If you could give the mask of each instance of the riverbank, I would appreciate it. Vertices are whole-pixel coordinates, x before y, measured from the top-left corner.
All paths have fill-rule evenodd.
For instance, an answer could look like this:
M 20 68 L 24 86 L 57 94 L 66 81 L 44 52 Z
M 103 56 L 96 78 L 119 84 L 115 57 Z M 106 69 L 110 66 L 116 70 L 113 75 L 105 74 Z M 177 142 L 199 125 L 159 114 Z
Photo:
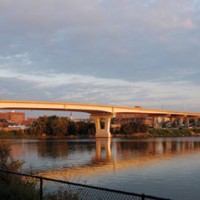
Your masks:
M 142 138 L 146 139 L 147 138 L 164 137 L 196 137 L 200 136 L 200 128 L 181 128 L 177 129 L 149 129 L 147 133 L 135 133 L 124 135 L 126 134 L 119 134 L 113 135 L 113 137 L 117 137 L 124 138 L 122 137 L 131 138 L 137 138 L 141 139 Z
M 147 133 L 141 133 L 123 134 L 119 134 L 121 133 L 116 134 L 112 134 L 112 138 L 126 138 L 143 139 L 161 137 L 199 137 L 200 135 L 200 129 L 199 127 L 197 128 L 189 128 L 169 129 L 149 129 Z M 39 139 L 43 140 L 48 139 L 82 139 L 95 138 L 95 134 L 77 135 L 57 136 L 49 136 L 45 134 L 39 135 L 32 135 L 24 134 L 20 131 L 21 132 L 15 131 L 10 131 L 8 132 L 4 131 L 0 131 L 0 139 Z

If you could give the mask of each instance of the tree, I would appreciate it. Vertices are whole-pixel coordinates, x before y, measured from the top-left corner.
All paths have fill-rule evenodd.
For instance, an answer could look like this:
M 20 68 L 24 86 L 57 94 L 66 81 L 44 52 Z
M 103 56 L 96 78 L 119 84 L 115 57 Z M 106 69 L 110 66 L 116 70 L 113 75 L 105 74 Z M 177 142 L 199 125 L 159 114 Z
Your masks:
M 68 134 L 74 135 L 77 134 L 77 128 L 75 122 L 74 122 L 70 120 L 68 123 Z
M 3 173 L 5 172 L 0 172 L 0 199 L 13 200 L 21 199 L 34 200 L 38 200 L 39 198 L 39 194 L 37 190 L 36 191 L 36 186 L 35 182 L 30 181 L 25 181 L 22 177 L 11 174 Z M 16 160 L 13 159 L 10 153 L 10 148 L 8 145 L 4 144 L 0 144 L 0 169 L 1 169 L 9 171 L 18 171 L 21 167 L 23 163 L 22 161 Z
M 68 120 L 66 118 L 63 117 L 55 119 L 52 123 L 52 134 L 58 136 L 62 136 L 67 135 L 68 129 Z
M 23 162 L 18 160 L 15 161 L 12 157 L 10 153 L 11 150 L 9 146 L 5 144 L 0 144 L 0 169 L 15 171 L 17 171 L 23 164 Z
M 46 134 L 49 135 L 55 135 L 54 131 L 55 133 L 55 126 L 54 128 L 55 124 L 55 121 L 59 118 L 57 116 L 53 115 L 54 116 L 47 117 L 46 128 Z
M 27 134 L 32 135 L 40 135 L 45 134 L 51 136 L 64 136 L 70 134 L 74 135 L 78 134 L 81 135 L 94 134 L 95 132 L 95 127 L 94 123 L 82 121 L 76 122 L 73 121 L 68 119 L 67 117 L 60 117 L 53 115 L 55 116 L 51 116 L 47 117 L 46 116 L 42 117 L 39 117 L 37 121 L 27 130 L 26 131 Z
M 148 125 L 142 124 L 142 123 L 138 121 L 138 122 L 133 121 L 129 123 L 128 124 L 122 125 L 120 130 L 121 132 L 126 134 L 139 133 L 144 133 L 148 132 Z

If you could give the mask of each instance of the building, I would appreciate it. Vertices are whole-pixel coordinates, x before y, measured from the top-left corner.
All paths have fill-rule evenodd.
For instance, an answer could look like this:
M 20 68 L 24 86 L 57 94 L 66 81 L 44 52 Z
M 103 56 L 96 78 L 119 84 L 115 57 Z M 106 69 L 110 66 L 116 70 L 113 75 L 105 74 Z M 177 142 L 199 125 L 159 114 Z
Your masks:
M 114 124 L 117 124 L 121 126 L 122 125 L 130 123 L 134 121 L 136 122 L 140 122 L 141 124 L 145 124 L 149 126 L 152 126 L 153 122 L 153 118 L 148 115 L 149 114 L 129 113 L 118 113 L 117 112 L 116 117 L 114 121 Z M 135 110 L 136 109 L 140 110 L 142 108 L 139 106 L 135 106 Z
M 38 121 L 38 118 L 28 118 L 21 124 L 27 126 L 31 126 L 33 123 Z
M 137 122 L 141 122 L 139 123 L 145 124 L 151 126 L 152 124 L 152 117 L 149 117 L 148 114 L 139 114 L 125 113 L 123 114 L 119 113 L 115 115 L 117 116 L 116 117 L 114 121 L 114 124 L 118 124 L 122 125 L 127 124 L 134 121 Z
M 25 113 L 21 112 L 17 112 L 13 111 L 11 112 L 0 112 L 0 119 L 2 119 L 6 120 L 11 123 L 22 124 L 25 120 Z

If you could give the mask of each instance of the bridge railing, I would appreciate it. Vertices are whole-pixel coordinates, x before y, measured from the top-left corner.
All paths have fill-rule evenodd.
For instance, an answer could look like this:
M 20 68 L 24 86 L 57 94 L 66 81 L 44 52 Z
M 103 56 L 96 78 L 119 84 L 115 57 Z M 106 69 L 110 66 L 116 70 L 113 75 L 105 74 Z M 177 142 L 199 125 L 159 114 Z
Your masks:
M 0 199 L 14 199 L 10 197 L 12 197 L 16 191 L 8 187 L 17 187 L 22 181 L 23 185 L 23 190 L 25 190 L 29 195 L 33 195 L 31 199 L 38 200 L 97 200 L 102 200 L 106 199 L 113 200 L 119 200 L 123 199 L 132 200 L 168 200 L 170 199 L 156 197 L 143 194 L 138 194 L 134 193 L 115 190 L 99 187 L 70 182 L 41 177 L 39 176 L 35 176 L 3 170 L 0 170 Z M 12 180 L 15 180 L 15 184 L 12 186 Z M 18 191 L 20 194 L 21 192 L 19 189 Z M 10 191 L 7 194 L 6 191 Z

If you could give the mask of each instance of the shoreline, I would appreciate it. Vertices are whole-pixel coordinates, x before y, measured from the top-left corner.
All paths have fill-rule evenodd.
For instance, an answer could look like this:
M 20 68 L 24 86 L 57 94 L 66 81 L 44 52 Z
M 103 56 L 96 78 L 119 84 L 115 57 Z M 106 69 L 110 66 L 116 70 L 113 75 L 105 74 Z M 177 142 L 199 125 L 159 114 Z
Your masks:
M 111 138 L 117 138 L 136 139 L 142 139 L 157 138 L 161 138 L 166 137 L 164 138 L 171 137 L 173 138 L 178 137 L 200 137 L 200 132 L 196 133 L 188 129 L 184 129 L 184 131 L 187 131 L 187 134 L 178 134 L 170 133 L 171 130 L 169 129 L 162 129 L 158 130 L 156 129 L 152 131 L 156 131 L 157 132 L 156 136 L 155 134 L 151 134 L 150 131 L 147 133 L 133 133 L 128 135 L 122 134 L 113 134 L 112 133 Z M 67 140 L 73 139 L 77 140 L 84 139 L 96 139 L 95 135 L 86 135 L 78 136 L 74 135 L 64 136 L 49 136 L 43 135 L 39 136 L 21 135 L 16 135 L 9 133 L 7 134 L 0 134 L 0 139 L 30 139 L 47 140 L 51 139 L 60 140 L 60 139 Z M 178 132 L 176 129 L 176 132 L 180 133 L 182 131 L 178 130 Z M 164 134 L 162 133 L 165 132 Z

